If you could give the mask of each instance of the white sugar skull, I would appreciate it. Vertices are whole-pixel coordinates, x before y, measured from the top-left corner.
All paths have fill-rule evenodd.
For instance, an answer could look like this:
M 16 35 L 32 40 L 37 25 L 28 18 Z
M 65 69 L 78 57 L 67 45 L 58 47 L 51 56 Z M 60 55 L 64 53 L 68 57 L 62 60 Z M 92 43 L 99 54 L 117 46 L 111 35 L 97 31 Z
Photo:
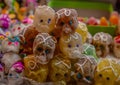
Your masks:
M 19 51 L 20 44 L 19 41 L 19 37 L 15 36 L 17 37 L 9 38 L 5 38 L 2 42 L 2 51 L 3 53 L 10 52 L 18 53 Z
M 76 69 L 74 76 L 75 79 L 79 85 L 91 85 L 92 84 L 93 85 L 94 79 L 94 71 L 97 64 L 97 62 L 94 57 L 85 55 L 84 55 L 77 61 L 79 62 L 75 63 L 75 71 Z
M 5 53 L 2 58 L 1 61 L 4 65 L 5 73 L 8 73 L 11 67 L 17 62 L 21 60 L 20 56 L 18 54 L 14 53 Z
M 67 36 L 63 36 L 61 37 L 59 42 L 60 50 L 65 56 L 71 59 L 75 59 L 80 57 L 80 56 L 83 51 L 82 40 L 80 35 L 76 32 L 75 33 Z
M 116 36 L 114 39 L 114 46 L 113 50 L 116 57 L 120 58 L 120 36 Z
M 93 45 L 94 45 L 96 49 L 96 53 L 98 57 L 106 57 L 110 52 L 110 48 L 112 44 L 112 36 L 110 34 L 102 32 L 98 32 L 100 33 L 96 33 L 93 37 Z
M 55 48 L 55 43 L 56 43 L 55 39 L 54 39 L 47 33 L 41 33 L 37 35 L 34 41 L 33 46 L 33 52 L 36 58 L 37 57 L 38 58 L 40 63 L 43 64 L 47 64 L 53 57 L 54 52 Z

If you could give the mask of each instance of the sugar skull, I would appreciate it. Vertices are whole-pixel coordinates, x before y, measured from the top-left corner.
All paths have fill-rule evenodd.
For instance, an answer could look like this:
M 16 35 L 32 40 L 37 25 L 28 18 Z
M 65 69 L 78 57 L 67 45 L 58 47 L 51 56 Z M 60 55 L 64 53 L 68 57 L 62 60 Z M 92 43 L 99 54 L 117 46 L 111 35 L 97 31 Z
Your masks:
M 1 46 L 2 44 L 2 52 L 4 53 L 9 52 L 18 53 L 19 51 L 19 49 L 20 45 L 19 40 L 20 42 L 19 37 L 16 36 L 12 38 L 6 38 L 3 40 Z
M 22 33 L 20 38 L 21 40 L 21 47 L 23 51 L 23 53 L 30 54 L 34 53 L 33 52 L 33 43 L 35 38 L 38 33 L 38 32 L 35 28 L 34 26 L 30 26 L 26 28 L 22 31 Z
M 83 23 L 81 22 L 80 21 L 76 30 L 76 32 L 77 32 L 81 35 L 82 39 L 82 42 L 85 43 L 87 39 L 88 31 L 87 26 Z
M 9 52 L 11 53 L 5 53 L 2 58 L 1 61 L 4 65 L 6 75 L 7 73 L 8 75 L 9 71 L 13 65 L 20 61 L 21 61 L 21 59 L 19 55 L 15 53 Z M 19 71 L 20 68 L 21 70 L 21 67 L 17 68 L 15 68 Z
M 64 35 L 74 33 L 78 25 L 77 15 L 78 17 L 78 15 L 76 10 L 74 9 L 63 8 L 63 9 L 58 10 L 56 13 L 56 26 L 53 32 L 53 35 L 58 38 L 62 35 Z
M 102 32 L 98 33 L 96 33 L 93 37 L 93 45 L 94 45 L 96 49 L 96 53 L 98 57 L 106 57 L 110 52 L 110 48 L 112 44 L 112 36 L 110 34 Z
M 74 32 L 76 33 L 66 36 L 62 36 L 60 39 L 59 44 L 60 50 L 67 58 L 74 59 L 79 58 L 81 54 L 83 51 L 82 41 L 81 37 L 78 33 Z
M 24 73 L 25 77 L 29 78 L 38 82 L 45 82 L 47 78 L 49 70 L 48 69 L 48 65 L 46 64 L 42 64 L 40 63 L 38 58 L 33 55 L 29 55 L 25 57 L 24 60 L 24 64 L 25 68 Z
M 55 55 L 55 59 L 54 57 L 50 63 L 50 71 L 49 76 L 51 81 L 55 82 L 58 81 L 62 81 L 69 82 L 70 81 L 71 71 L 71 63 L 69 59 L 65 59 L 61 57 L 63 57 L 63 55 L 57 55 L 56 57 Z
M 83 45 L 83 54 L 90 56 L 93 56 L 97 61 L 98 59 L 98 57 L 97 57 L 95 48 L 92 44 L 86 43 L 84 44 Z
M 93 38 L 90 32 L 88 32 L 86 42 L 91 44 L 93 40 Z
M 116 36 L 114 39 L 114 45 L 113 50 L 116 57 L 120 58 L 120 36 Z
M 95 58 L 91 56 L 84 55 L 82 56 L 81 57 L 78 61 L 79 62 L 75 63 L 75 72 L 74 77 L 78 84 L 79 85 L 93 85 L 94 79 L 94 71 L 97 64 L 97 62 Z
M 20 62 L 15 62 L 17 63 L 13 64 L 9 71 L 8 76 L 7 74 L 8 81 L 8 85 L 17 85 L 15 84 L 19 85 L 19 83 L 23 82 L 23 79 L 21 78 L 23 75 L 24 67 L 22 63 L 23 62 L 18 61 Z
M 103 58 L 105 59 L 101 59 L 98 64 L 96 69 L 94 78 L 95 82 L 95 85 L 119 85 L 120 83 L 120 71 L 119 64 L 118 64 L 116 59 L 110 58 Z
M 38 32 L 45 32 L 49 33 L 54 29 L 55 23 L 55 11 L 50 7 L 43 5 L 45 6 L 38 6 L 35 11 L 34 19 L 33 24 L 36 28 Z
M 43 64 L 47 64 L 53 57 L 54 52 L 55 48 L 55 44 L 56 42 L 54 38 L 51 37 L 53 36 L 51 36 L 47 33 L 41 33 L 37 35 L 34 41 L 33 46 L 33 52 L 36 58 L 38 58 L 39 62 L 39 63 Z

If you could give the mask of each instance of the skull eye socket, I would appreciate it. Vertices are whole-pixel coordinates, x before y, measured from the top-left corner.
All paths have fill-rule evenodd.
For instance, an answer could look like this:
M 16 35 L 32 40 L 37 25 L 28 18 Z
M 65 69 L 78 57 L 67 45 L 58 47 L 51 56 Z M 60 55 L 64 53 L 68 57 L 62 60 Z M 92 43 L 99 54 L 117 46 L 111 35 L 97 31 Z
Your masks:
M 68 77 L 68 74 L 66 73 L 65 72 L 64 77 Z
M 90 81 L 91 79 L 91 77 L 90 76 L 86 76 L 85 78 Z
M 82 79 L 83 77 L 81 73 L 78 73 L 77 76 L 78 79 Z
M 61 75 L 58 73 L 55 74 L 56 78 L 57 77 Z
M 102 74 L 99 74 L 99 77 L 102 77 Z
M 49 54 L 51 51 L 51 49 L 46 49 L 45 52 L 47 54 Z
M 104 49 L 104 46 L 102 45 L 100 45 L 100 49 Z
M 107 76 L 106 80 L 110 80 L 109 76 L 108 78 Z
M 43 50 L 43 48 L 39 47 L 38 46 L 37 51 L 42 52 Z
M 62 27 L 65 23 L 64 22 L 60 22 L 60 24 Z

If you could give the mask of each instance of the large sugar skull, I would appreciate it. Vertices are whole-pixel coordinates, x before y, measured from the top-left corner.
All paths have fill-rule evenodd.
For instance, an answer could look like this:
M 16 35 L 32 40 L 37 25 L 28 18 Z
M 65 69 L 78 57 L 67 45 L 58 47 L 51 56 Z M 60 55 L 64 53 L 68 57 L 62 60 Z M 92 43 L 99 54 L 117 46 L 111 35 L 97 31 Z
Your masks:
M 54 59 L 53 57 L 53 59 L 50 63 L 50 67 L 51 71 L 50 69 L 50 75 L 49 73 L 50 80 L 55 82 L 58 81 L 62 81 L 69 82 L 71 73 L 71 63 L 69 59 L 65 59 L 61 57 L 63 57 L 63 55 L 57 55 L 57 57 L 56 55 Z
M 1 61 L 4 65 L 5 71 L 5 73 L 9 73 L 10 68 L 16 63 L 19 61 L 21 61 L 21 59 L 19 55 L 15 53 L 5 53 L 2 58 Z M 19 70 L 19 69 L 18 68 L 18 70 Z
M 92 44 L 86 43 L 82 45 L 84 46 L 83 47 L 84 51 L 83 49 L 83 54 L 85 54 L 89 56 L 93 56 L 97 61 L 98 59 L 98 57 L 97 57 L 95 48 Z
M 98 33 L 96 33 L 93 37 L 93 45 L 94 45 L 96 49 L 96 53 L 98 57 L 105 57 L 109 54 L 110 50 L 110 47 L 112 43 L 112 36 L 110 34 L 102 32 Z
M 77 33 L 72 34 L 67 36 L 62 36 L 60 39 L 59 44 L 60 50 L 67 58 L 74 59 L 79 58 L 82 52 L 83 52 L 82 41 L 81 36 Z
M 38 58 L 40 63 L 43 64 L 47 64 L 53 57 L 54 52 L 55 48 L 55 43 L 56 43 L 55 39 L 51 38 L 53 37 L 51 36 L 47 33 L 41 33 L 37 35 L 34 41 L 33 46 L 33 52 L 36 58 L 37 57 Z
M 76 31 L 77 32 L 82 36 L 82 42 L 85 43 L 87 39 L 88 31 L 87 27 L 84 23 L 80 22 L 79 23 L 77 28 Z
M 114 46 L 113 50 L 116 57 L 120 58 L 120 36 L 116 36 L 114 39 Z
M 101 59 L 97 66 L 97 70 L 96 68 L 94 79 L 95 79 L 95 85 L 119 85 L 120 83 L 120 72 L 119 63 L 118 65 L 117 60 L 110 58 L 104 58 L 106 59 Z
M 33 43 L 35 38 L 38 33 L 38 32 L 35 28 L 34 26 L 30 26 L 26 28 L 25 28 L 22 33 L 21 36 L 21 42 L 22 40 L 21 48 L 22 48 L 24 53 L 28 54 L 32 54 L 33 52 Z
M 77 15 L 78 15 L 75 9 L 72 9 L 65 8 L 58 10 L 56 13 L 56 26 L 54 32 L 53 30 L 53 35 L 58 38 L 62 35 L 65 34 L 63 35 L 74 33 L 78 25 Z
M 45 6 L 39 6 L 37 7 L 35 12 L 33 24 L 36 28 L 38 32 L 45 32 L 49 33 L 54 29 L 55 23 L 55 11 L 51 8 L 47 6 L 43 5 Z
M 47 78 L 48 74 L 48 65 L 46 64 L 42 64 L 40 63 L 38 58 L 37 58 L 33 55 L 29 55 L 25 57 L 24 60 L 24 67 L 25 65 L 24 75 L 28 78 L 32 79 L 38 82 L 45 82 Z
M 10 52 L 18 53 L 19 51 L 20 44 L 19 41 L 20 43 L 19 37 L 15 36 L 16 37 L 9 38 L 5 38 L 2 42 L 2 51 L 3 53 Z
M 84 55 L 82 56 L 81 57 L 78 61 L 79 62 L 75 63 L 75 71 L 76 69 L 74 76 L 75 79 L 78 83 L 78 85 L 93 85 L 94 79 L 94 71 L 97 64 L 96 59 L 95 58 L 91 56 Z

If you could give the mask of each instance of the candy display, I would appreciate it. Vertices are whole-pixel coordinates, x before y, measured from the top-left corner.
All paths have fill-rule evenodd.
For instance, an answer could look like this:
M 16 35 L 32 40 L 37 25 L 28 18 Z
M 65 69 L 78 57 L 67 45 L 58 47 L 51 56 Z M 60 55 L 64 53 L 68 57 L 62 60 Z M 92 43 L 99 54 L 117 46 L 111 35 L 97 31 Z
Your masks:
M 59 2 L 58 8 L 55 8 L 46 4 L 50 1 L 48 0 L 0 0 L 0 59 L 0 85 L 120 85 L 120 56 L 119 49 L 120 51 L 119 45 L 120 37 L 119 33 L 120 27 L 120 18 L 118 12 L 111 12 L 110 16 L 106 17 L 103 14 L 100 18 L 93 15 L 88 17 L 89 16 L 83 17 L 77 8 L 77 5 L 71 4 L 76 6 L 74 9 L 69 7 L 71 5 L 66 4 L 67 8 L 59 8 L 61 4 Z M 115 32 L 116 29 L 116 34 Z
M 110 52 L 110 47 L 112 43 L 112 36 L 110 34 L 102 32 L 98 33 L 96 33 L 93 37 L 93 45 L 94 45 L 96 49 L 96 53 L 98 57 L 106 57 Z

